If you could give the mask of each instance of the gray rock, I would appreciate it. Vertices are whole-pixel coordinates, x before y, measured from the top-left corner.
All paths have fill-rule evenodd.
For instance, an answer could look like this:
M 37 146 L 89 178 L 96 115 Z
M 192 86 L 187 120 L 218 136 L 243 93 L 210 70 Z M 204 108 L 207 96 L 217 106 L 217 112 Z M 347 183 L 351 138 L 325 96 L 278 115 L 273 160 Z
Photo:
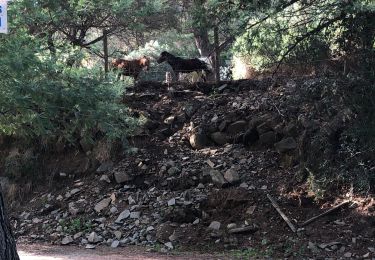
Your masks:
M 319 249 L 313 242 L 309 241 L 308 243 L 308 247 L 314 254 L 319 253 L 320 250 Z
M 170 168 L 169 168 L 167 172 L 168 172 L 169 175 L 174 175 L 180 172 L 180 170 L 176 167 L 172 167 Z
M 74 241 L 72 237 L 71 236 L 67 236 L 63 238 L 61 242 L 62 245 L 67 245 L 73 242 Z
M 116 220 L 115 223 L 121 223 L 122 221 L 123 220 L 128 218 L 131 214 L 129 210 L 127 209 L 123 211 L 122 211 Z
M 128 199 L 129 205 L 131 205 L 136 204 L 136 202 L 131 195 L 130 197 L 129 195 Z
M 141 214 L 141 212 L 131 212 L 130 214 L 130 218 L 133 219 L 139 219 Z
M 173 198 L 169 200 L 168 200 L 167 204 L 169 205 L 167 206 L 174 206 L 176 204 L 176 200 L 177 199 Z
M 204 189 L 205 188 L 204 184 L 200 183 L 199 183 L 197 187 L 199 189 Z
M 168 242 L 164 244 L 169 250 L 172 250 L 174 248 L 172 243 L 170 242 Z
M 73 236 L 74 241 L 76 239 L 77 239 L 82 236 L 83 232 L 79 232 L 77 233 Z
M 259 142 L 264 145 L 268 146 L 273 145 L 276 141 L 276 133 L 273 131 L 269 131 L 265 133 L 264 133 L 259 136 Z
M 113 168 L 114 164 L 112 161 L 108 161 L 103 163 L 97 168 L 96 172 L 98 173 L 102 173 L 110 171 Z
M 121 183 L 127 182 L 132 180 L 133 178 L 128 174 L 124 172 L 120 172 L 116 171 L 114 174 L 115 181 L 120 184 Z
M 275 147 L 278 152 L 281 153 L 287 152 L 293 150 L 297 148 L 297 144 L 294 138 L 290 137 L 287 137 L 289 138 L 286 138 L 277 143 L 274 144 Z
M 237 227 L 237 224 L 235 223 L 231 223 L 227 225 L 227 229 L 232 229 Z
M 73 189 L 65 194 L 65 197 L 68 198 L 69 198 L 74 195 L 80 192 L 81 190 L 78 188 L 74 188 L 76 189 Z
M 119 246 L 120 242 L 118 240 L 114 240 L 111 244 L 112 249 L 113 248 L 117 248 Z
M 230 183 L 235 183 L 239 181 L 240 179 L 238 172 L 233 168 L 231 168 L 227 170 L 224 174 L 224 179 Z
M 259 228 L 252 226 L 245 226 L 247 227 L 233 228 L 228 231 L 229 235 L 230 234 L 249 233 L 254 233 L 259 230 L 257 229 Z
M 148 228 L 147 226 L 146 232 L 149 232 L 154 230 L 154 227 L 153 226 L 149 226 Z
M 222 174 L 222 173 L 215 169 L 207 169 L 209 174 L 210 175 L 213 182 L 214 183 L 218 186 L 221 187 L 225 184 L 227 183 L 227 182 Z
M 84 212 L 84 207 L 83 209 L 82 205 L 76 205 L 76 203 L 74 202 L 70 202 L 68 205 L 68 209 L 70 214 L 74 216 L 75 216 L 83 212 Z
M 88 241 L 88 242 L 96 244 L 94 243 L 98 243 L 102 241 L 103 239 L 99 236 L 98 236 L 96 232 L 92 232 L 92 234 L 91 232 L 87 239 Z
M 248 123 L 246 121 L 242 120 L 238 121 L 237 121 L 229 125 L 226 131 L 229 135 L 236 135 L 238 134 L 246 131 L 248 127 Z
M 106 175 L 102 175 L 100 179 L 100 181 L 106 182 L 109 183 L 111 182 L 108 176 Z
M 172 235 L 169 236 L 169 241 L 172 242 L 176 241 L 178 238 L 177 233 L 176 235 L 176 231 L 174 231 Z
M 112 215 L 113 214 L 116 214 L 118 211 L 119 210 L 115 207 L 111 207 L 110 211 Z
M 95 249 L 96 247 L 96 245 L 91 244 L 87 244 L 85 247 L 85 249 Z
M 219 145 L 223 145 L 229 142 L 229 138 L 228 137 L 225 133 L 221 132 L 215 132 L 210 135 L 211 140 L 215 142 L 215 143 Z
M 187 117 L 190 117 L 188 118 L 192 117 L 199 107 L 195 105 L 191 104 L 189 104 L 185 106 L 184 109 L 183 109 Z
M 120 231 L 114 231 L 114 234 L 117 240 L 120 240 L 122 236 L 122 232 Z
M 101 211 L 107 207 L 108 207 L 112 200 L 110 199 L 112 198 L 106 198 L 100 201 L 100 202 L 96 204 L 94 210 L 99 213 Z
M 228 84 L 224 84 L 219 87 L 218 88 L 218 92 L 223 92 L 228 86 Z
M 218 230 L 220 229 L 221 223 L 217 221 L 212 221 L 208 228 L 212 230 Z

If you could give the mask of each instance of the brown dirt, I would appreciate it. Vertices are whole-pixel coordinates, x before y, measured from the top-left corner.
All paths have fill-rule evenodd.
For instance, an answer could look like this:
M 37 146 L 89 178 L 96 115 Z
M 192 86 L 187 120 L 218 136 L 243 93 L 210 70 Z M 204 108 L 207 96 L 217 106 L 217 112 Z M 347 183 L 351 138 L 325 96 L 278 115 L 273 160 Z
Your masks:
M 211 254 L 206 254 L 190 252 L 178 252 L 167 254 L 163 254 L 155 252 L 145 252 L 144 248 L 127 246 L 129 247 L 112 249 L 107 247 L 98 247 L 94 250 L 88 249 L 84 249 L 80 247 L 72 246 L 60 247 L 62 246 L 51 246 L 39 244 L 34 244 L 30 245 L 26 244 L 18 245 L 18 250 L 21 260 L 162 260 L 166 259 L 187 260 L 197 259 L 206 260 L 214 260 L 229 259 L 227 256 Z

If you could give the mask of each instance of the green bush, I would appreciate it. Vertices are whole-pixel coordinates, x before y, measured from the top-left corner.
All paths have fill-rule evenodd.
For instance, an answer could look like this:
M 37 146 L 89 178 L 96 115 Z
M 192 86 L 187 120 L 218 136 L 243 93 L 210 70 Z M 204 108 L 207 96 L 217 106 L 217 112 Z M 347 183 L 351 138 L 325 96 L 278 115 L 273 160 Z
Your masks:
M 80 140 L 91 141 L 98 135 L 111 139 L 124 137 L 135 125 L 136 121 L 128 116 L 127 108 L 119 101 L 124 88 L 119 83 L 115 83 L 114 75 L 110 75 L 106 78 L 98 68 L 91 69 L 67 67 L 60 62 L 58 57 L 50 60 L 35 39 L 23 34 L 5 36 L 0 38 L 0 50 L 2 54 L 0 58 L 0 135 L 6 135 L 29 140 L 58 140 L 75 145 Z

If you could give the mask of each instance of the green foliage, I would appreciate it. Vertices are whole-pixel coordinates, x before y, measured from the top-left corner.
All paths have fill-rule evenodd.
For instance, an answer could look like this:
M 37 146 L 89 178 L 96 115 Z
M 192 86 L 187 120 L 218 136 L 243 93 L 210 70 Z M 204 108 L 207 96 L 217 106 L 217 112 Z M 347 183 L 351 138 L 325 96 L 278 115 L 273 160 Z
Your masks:
M 261 258 L 261 259 L 270 257 L 274 254 L 273 249 L 272 247 L 267 247 L 266 249 L 262 250 L 255 248 L 249 247 L 251 248 L 244 249 L 232 250 L 230 253 L 232 258 L 235 259 L 257 259 Z
M 4 176 L 5 176 L 12 180 L 19 181 L 25 180 L 34 175 L 40 168 L 40 163 L 37 159 L 37 156 L 33 155 L 31 152 L 27 152 L 24 154 L 18 154 L 11 156 L 6 157 L 4 161 Z
M 71 235 L 75 234 L 79 232 L 83 232 L 90 233 L 93 227 L 92 224 L 90 220 L 86 220 L 82 218 L 76 218 L 68 221 L 60 221 L 59 223 L 63 229 L 67 234 L 71 234 Z
M 253 27 L 237 38 L 233 48 L 234 56 L 245 56 L 249 58 L 251 66 L 258 70 L 275 66 L 279 60 L 283 59 L 286 64 L 312 63 L 314 61 L 318 61 L 345 54 L 352 54 L 360 51 L 373 49 L 374 45 L 375 31 L 375 19 L 373 19 L 375 11 L 374 5 L 367 1 L 360 1 L 340 2 L 329 0 L 323 0 L 325 1 L 308 4 L 303 2 L 298 2 L 280 11 L 276 8 L 270 7 L 267 11 L 270 17 L 258 25 Z M 256 24 L 260 18 L 254 18 L 249 20 L 249 24 Z
M 68 68 L 53 60 L 49 60 L 38 45 L 38 41 L 25 34 L 20 33 L 7 36 L 3 36 L 0 40 L 0 51 L 5 54 L 0 57 L 0 101 L 1 105 L 0 112 L 0 134 L 13 136 L 30 140 L 56 140 L 58 139 L 73 144 L 82 139 L 88 141 L 93 140 L 99 133 L 111 139 L 123 137 L 135 125 L 135 121 L 128 117 L 126 107 L 119 103 L 122 92 L 121 85 L 113 82 L 113 75 L 109 75 L 107 79 L 102 74 L 99 69 Z

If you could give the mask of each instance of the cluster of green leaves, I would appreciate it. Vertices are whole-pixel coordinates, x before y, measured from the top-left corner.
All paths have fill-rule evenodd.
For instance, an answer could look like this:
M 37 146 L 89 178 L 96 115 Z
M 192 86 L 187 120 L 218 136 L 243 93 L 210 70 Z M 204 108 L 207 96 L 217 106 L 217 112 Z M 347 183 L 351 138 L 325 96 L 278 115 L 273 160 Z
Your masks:
M 237 38 L 233 48 L 234 55 L 249 57 L 251 66 L 258 70 L 274 66 L 279 61 L 283 59 L 287 63 L 307 62 L 307 63 L 345 54 L 352 54 L 359 50 L 370 49 L 374 47 L 375 25 L 375 19 L 373 19 L 375 11 L 375 7 L 372 2 L 359 0 L 340 2 L 332 0 L 326 0 L 322 1 L 294 1 L 295 3 L 280 11 L 276 8 L 271 7 L 267 12 L 269 17 L 257 26 L 251 27 L 241 36 Z M 256 24 L 263 18 L 256 17 L 249 20 L 249 25 Z M 267 17 L 266 13 L 262 17 Z
M 74 144 L 83 139 L 90 142 L 98 135 L 105 136 L 109 138 L 121 138 L 135 125 L 135 121 L 128 116 L 126 107 L 119 102 L 123 90 L 121 86 L 113 81 L 113 74 L 105 78 L 99 69 L 70 68 L 65 66 L 53 59 L 48 58 L 38 41 L 25 33 L 21 32 L 10 35 L 1 36 L 0 52 L 4 54 L 0 56 L 0 134 L 33 140 L 59 140 L 64 142 Z
M 59 222 L 59 223 L 63 229 L 67 234 L 75 234 L 79 232 L 91 232 L 91 231 L 93 227 L 91 221 L 83 218 L 73 218 L 75 219 L 71 219 L 68 221 L 63 220 Z

